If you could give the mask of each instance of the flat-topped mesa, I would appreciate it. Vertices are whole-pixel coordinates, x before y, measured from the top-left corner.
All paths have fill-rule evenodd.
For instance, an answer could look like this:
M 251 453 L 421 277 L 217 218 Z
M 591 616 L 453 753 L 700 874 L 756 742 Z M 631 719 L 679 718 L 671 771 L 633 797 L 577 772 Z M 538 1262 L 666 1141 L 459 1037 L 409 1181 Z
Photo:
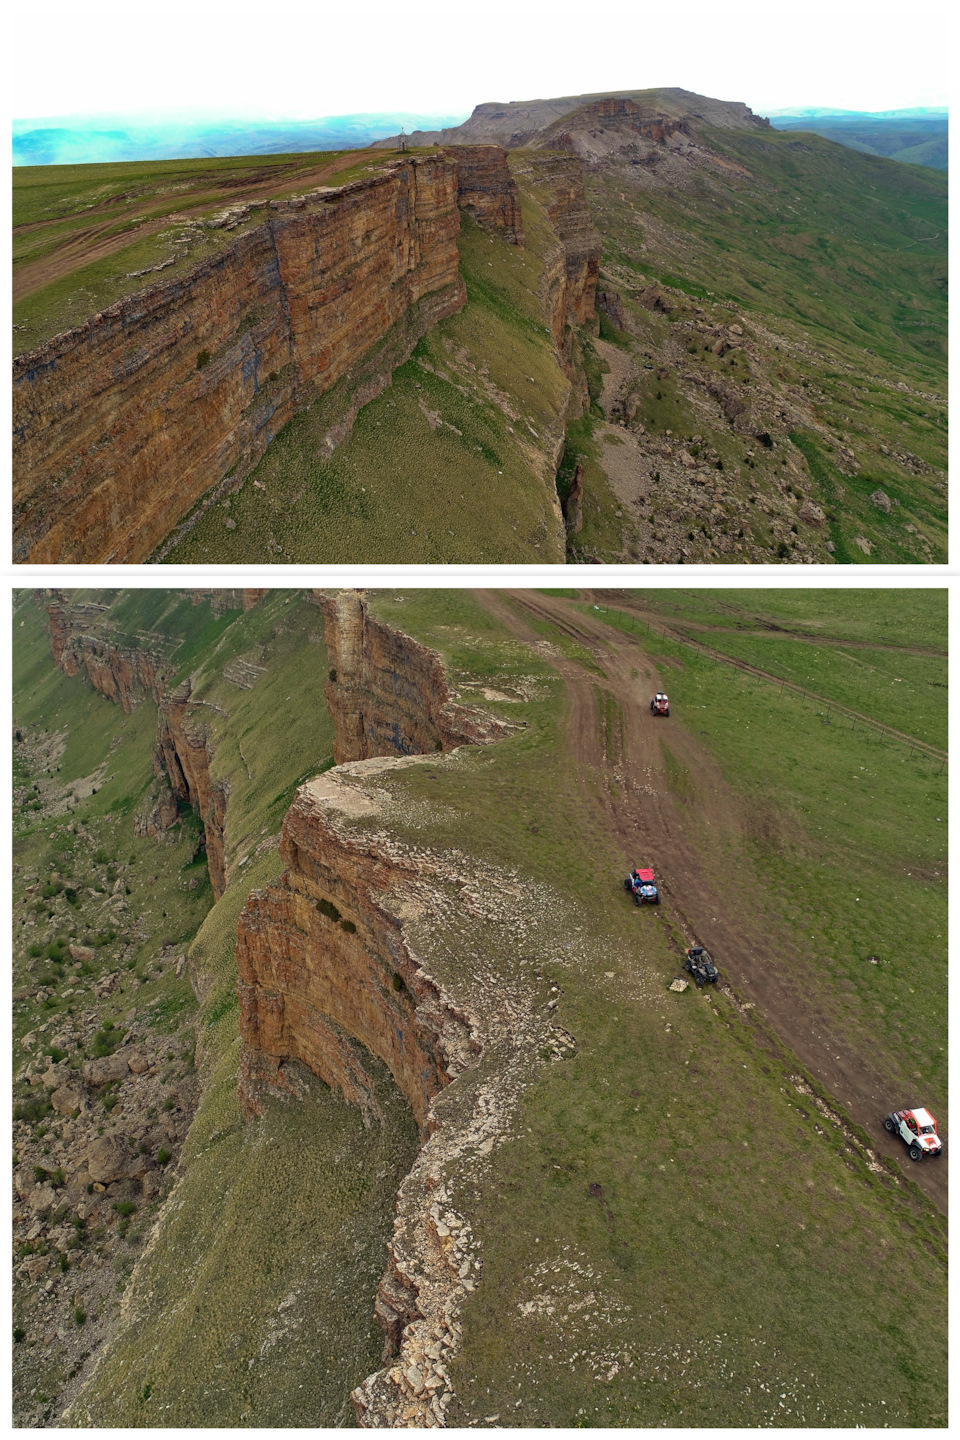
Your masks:
M 370 1054 L 382 1060 L 409 1101 L 424 1139 L 431 1130 L 431 1099 L 471 1061 L 475 1047 L 467 1020 L 410 954 L 398 916 L 388 904 L 387 894 L 416 875 L 416 864 L 380 838 L 350 831 L 343 818 L 377 812 L 362 790 L 346 784 L 341 772 L 329 772 L 301 786 L 284 822 L 279 854 L 287 867 L 281 881 L 251 895 L 240 918 L 236 949 L 243 1047 L 239 1091 L 247 1118 L 262 1112 L 262 1092 L 284 1087 L 282 1062 L 295 1058 L 366 1111 L 378 1114 L 375 1077 L 370 1072 Z M 351 775 L 398 762 L 378 760 L 350 767 Z
M 61 591 L 49 590 L 40 595 L 48 616 L 51 647 L 55 664 L 70 678 L 83 672 L 98 691 L 129 714 L 147 696 L 159 703 L 164 692 L 168 670 L 165 656 L 147 648 L 120 645 L 103 636 L 90 633 L 90 627 L 108 607 L 94 603 L 74 604 Z
M 449 750 L 463 744 L 486 744 L 502 738 L 512 728 L 505 722 L 474 707 L 459 704 L 452 698 L 442 656 L 398 629 L 374 618 L 362 593 L 348 590 L 333 594 L 315 591 L 313 597 L 323 612 L 330 671 L 324 694 L 335 725 L 334 758 L 337 764 L 376 756 L 420 754 Z
M 239 485 L 284 423 L 348 373 L 355 409 L 381 391 L 428 327 L 464 306 L 466 294 L 458 269 L 457 161 L 438 154 L 403 158 L 362 183 L 244 209 L 240 222 L 256 221 L 226 248 L 181 278 L 151 286 L 14 361 L 14 555 L 19 562 L 138 562 L 149 556 L 200 498 L 226 480 Z
M 219 900 L 226 890 L 225 827 L 229 787 L 224 780 L 214 780 L 211 771 L 213 750 L 205 727 L 197 720 L 195 702 L 191 701 L 191 683 L 189 678 L 164 697 L 158 716 L 157 740 L 153 757 L 154 769 L 159 779 L 166 778 L 174 796 L 182 803 L 196 808 L 203 822 L 208 870 L 215 899 Z
M 444 152 L 456 161 L 458 176 L 458 205 L 480 224 L 501 231 L 508 242 L 523 247 L 525 242 L 519 190 L 509 168 L 505 151 L 501 146 L 485 145 L 444 146 Z

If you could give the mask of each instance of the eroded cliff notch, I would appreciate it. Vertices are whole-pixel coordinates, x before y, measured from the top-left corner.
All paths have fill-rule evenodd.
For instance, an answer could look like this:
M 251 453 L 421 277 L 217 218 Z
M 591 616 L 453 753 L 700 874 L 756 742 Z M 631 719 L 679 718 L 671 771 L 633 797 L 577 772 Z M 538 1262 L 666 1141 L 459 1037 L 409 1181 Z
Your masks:
M 337 764 L 376 756 L 421 754 L 452 749 L 462 744 L 488 744 L 509 732 L 509 724 L 472 706 L 459 705 L 451 693 L 444 663 L 440 654 L 396 628 L 375 619 L 361 591 L 342 591 L 331 594 L 316 590 L 314 598 L 324 614 L 326 644 L 330 669 L 324 694 L 337 731 L 334 755 Z

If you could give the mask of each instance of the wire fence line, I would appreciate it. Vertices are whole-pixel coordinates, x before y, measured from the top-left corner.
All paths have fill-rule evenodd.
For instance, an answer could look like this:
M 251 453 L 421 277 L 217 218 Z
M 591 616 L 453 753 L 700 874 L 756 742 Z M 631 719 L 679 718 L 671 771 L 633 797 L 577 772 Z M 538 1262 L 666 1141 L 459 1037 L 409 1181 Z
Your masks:
M 944 750 L 895 729 L 825 697 L 783 677 L 774 675 L 746 662 L 705 645 L 697 639 L 664 625 L 657 626 L 649 620 L 616 608 L 594 604 L 592 608 L 599 613 L 614 617 L 622 630 L 644 631 L 668 641 L 684 645 L 706 658 L 735 669 L 777 689 L 780 695 L 789 694 L 800 697 L 802 709 L 809 702 L 812 710 L 818 705 L 826 710 L 825 723 L 836 723 L 832 718 L 835 714 L 839 720 L 849 720 L 851 730 L 863 729 L 905 746 L 914 754 L 940 762 L 939 775 L 948 763 L 948 755 Z

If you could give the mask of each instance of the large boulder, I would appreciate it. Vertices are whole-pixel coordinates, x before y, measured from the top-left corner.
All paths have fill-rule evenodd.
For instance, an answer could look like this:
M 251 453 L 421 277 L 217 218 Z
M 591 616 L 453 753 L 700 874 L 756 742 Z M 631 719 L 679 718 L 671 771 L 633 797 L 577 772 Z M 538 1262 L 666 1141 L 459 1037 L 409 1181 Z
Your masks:
M 124 1080 L 129 1073 L 129 1064 L 127 1056 L 122 1049 L 109 1056 L 85 1061 L 82 1067 L 83 1078 L 96 1087 L 112 1081 Z
M 63 1085 L 53 1091 L 50 1098 L 53 1108 L 59 1115 L 66 1116 L 71 1115 L 76 1111 L 86 1112 L 89 1108 L 89 1100 L 86 1090 L 79 1083 Z
M 809 499 L 805 499 L 799 509 L 799 518 L 809 524 L 818 525 L 823 525 L 826 520 L 826 515 L 822 508 Z
M 107 1185 L 118 1180 L 141 1178 L 151 1166 L 149 1158 L 139 1154 L 133 1155 L 121 1141 L 114 1137 L 106 1136 L 96 1140 L 88 1147 L 85 1158 L 85 1164 L 93 1182 Z
M 886 513 L 890 513 L 892 503 L 890 497 L 879 488 L 871 494 L 870 499 L 873 505 L 878 509 Z

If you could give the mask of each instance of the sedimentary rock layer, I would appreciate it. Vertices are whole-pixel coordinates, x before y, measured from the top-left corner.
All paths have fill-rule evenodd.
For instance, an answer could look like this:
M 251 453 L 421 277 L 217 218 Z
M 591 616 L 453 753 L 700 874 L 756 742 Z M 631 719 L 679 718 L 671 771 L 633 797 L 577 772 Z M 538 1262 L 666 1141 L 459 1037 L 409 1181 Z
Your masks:
M 160 784 L 159 797 L 135 822 L 138 833 L 158 836 L 178 821 L 180 804 L 194 806 L 200 814 L 204 828 L 208 870 L 216 899 L 226 890 L 224 835 L 228 790 L 226 782 L 214 780 L 210 770 L 214 749 L 191 696 L 190 679 L 168 692 L 168 682 L 176 667 L 148 649 L 124 647 L 101 635 L 87 633 L 83 622 L 96 622 L 110 607 L 92 603 L 71 603 L 61 591 L 39 592 L 48 612 L 51 646 L 56 665 L 70 677 L 84 672 L 98 691 L 129 713 L 148 695 L 158 706 L 157 739 L 153 754 L 153 767 Z M 225 608 L 249 608 L 265 591 L 221 592 Z M 194 599 L 210 598 L 197 594 Z
M 485 744 L 503 737 L 511 727 L 477 708 L 458 704 L 451 694 L 442 656 L 401 631 L 374 618 L 361 592 L 345 591 L 329 594 L 315 590 L 314 598 L 324 614 L 326 645 L 330 669 L 325 691 L 327 704 L 335 724 L 335 763 L 386 755 L 404 755 L 449 750 L 463 744 Z
M 202 495 L 229 475 L 238 481 L 258 460 L 275 434 L 296 412 L 343 377 L 405 316 L 416 314 L 406 352 L 429 325 L 462 307 L 466 295 L 458 271 L 457 165 L 440 154 L 392 163 L 374 178 L 332 191 L 246 208 L 230 221 L 248 226 L 229 246 L 185 276 L 124 300 L 14 362 L 14 551 L 16 560 L 38 562 L 133 562 L 145 559 Z
M 48 614 L 50 641 L 55 663 L 68 677 L 84 672 L 97 690 L 130 714 L 146 695 L 159 704 L 164 692 L 167 673 L 165 657 L 149 649 L 117 645 L 90 631 L 90 626 L 108 607 L 91 604 L 73 604 L 64 593 L 50 590 L 40 595 Z
M 458 204 L 481 224 L 502 231 L 509 242 L 522 247 L 525 241 L 519 190 L 508 166 L 505 152 L 499 145 L 445 146 L 445 153 L 456 161 L 458 177 Z

